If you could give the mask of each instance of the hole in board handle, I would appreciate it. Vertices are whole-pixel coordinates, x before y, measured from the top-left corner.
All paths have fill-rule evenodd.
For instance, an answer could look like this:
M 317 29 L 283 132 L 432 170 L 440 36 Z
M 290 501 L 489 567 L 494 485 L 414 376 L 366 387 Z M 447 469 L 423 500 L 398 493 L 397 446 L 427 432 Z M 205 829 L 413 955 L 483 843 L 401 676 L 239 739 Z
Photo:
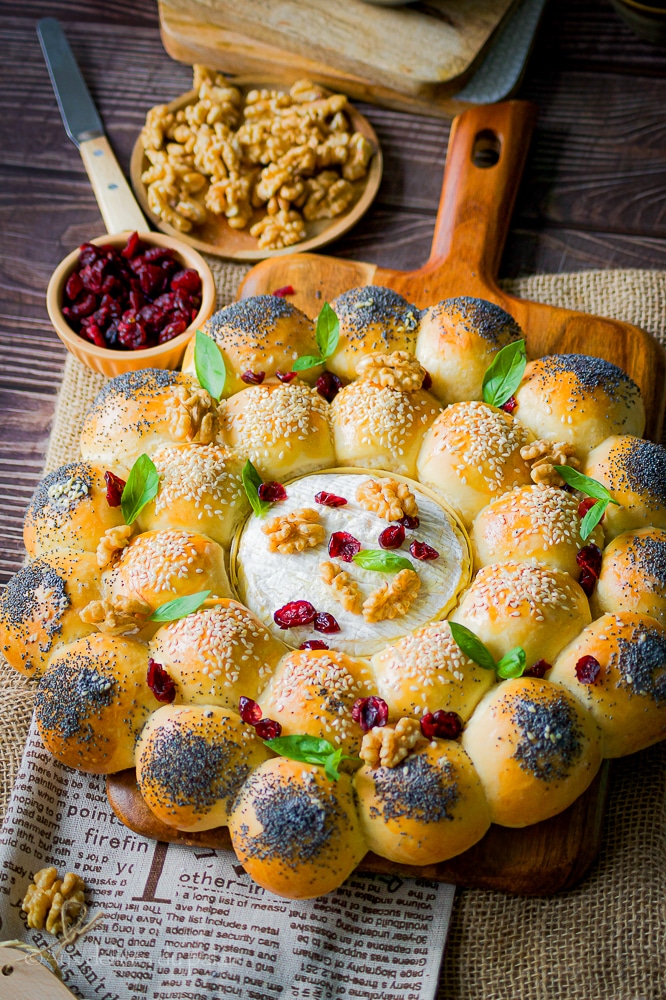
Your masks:
M 6 964 L 0 970 L 3 976 L 8 976 L 13 973 L 14 969 L 12 965 Z
M 485 129 L 476 134 L 471 158 L 474 165 L 483 169 L 491 168 L 497 164 L 500 158 L 501 152 L 501 141 L 498 135 L 490 129 Z

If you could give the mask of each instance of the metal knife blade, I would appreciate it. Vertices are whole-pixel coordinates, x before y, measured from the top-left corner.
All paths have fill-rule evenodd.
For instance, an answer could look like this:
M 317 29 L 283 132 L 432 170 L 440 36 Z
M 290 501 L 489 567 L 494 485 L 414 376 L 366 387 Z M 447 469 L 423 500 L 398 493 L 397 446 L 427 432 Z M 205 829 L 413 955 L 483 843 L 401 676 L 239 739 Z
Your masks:
M 66 132 L 70 138 L 78 147 L 84 141 L 102 136 L 104 132 L 103 125 L 60 23 L 54 18 L 43 18 L 38 22 L 37 31 L 40 43 Z

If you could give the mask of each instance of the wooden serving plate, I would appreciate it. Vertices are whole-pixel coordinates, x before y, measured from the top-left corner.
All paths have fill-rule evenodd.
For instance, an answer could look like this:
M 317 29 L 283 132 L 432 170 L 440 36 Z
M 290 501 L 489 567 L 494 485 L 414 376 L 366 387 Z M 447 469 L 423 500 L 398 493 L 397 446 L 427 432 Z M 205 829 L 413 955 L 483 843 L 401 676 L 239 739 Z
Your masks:
M 293 246 L 278 250 L 258 249 L 256 238 L 250 235 L 249 228 L 266 215 L 265 209 L 256 210 L 248 226 L 241 230 L 231 228 L 224 216 L 218 217 L 209 213 L 206 223 L 189 233 L 181 233 L 152 212 L 148 203 L 146 186 L 140 178 L 149 165 L 140 138 L 135 142 L 130 163 L 130 174 L 132 186 L 143 211 L 152 224 L 163 232 L 191 245 L 200 251 L 234 260 L 255 261 L 317 249 L 341 237 L 365 214 L 377 194 L 383 171 L 383 159 L 378 139 L 371 123 L 351 104 L 346 112 L 353 130 L 362 133 L 374 147 L 374 153 L 366 176 L 351 183 L 354 188 L 354 199 L 345 213 L 333 219 L 306 221 L 307 239 Z M 289 87 L 282 82 L 276 83 L 274 77 L 238 77 L 229 83 L 245 93 L 251 89 L 268 88 L 284 91 Z M 167 107 L 172 111 L 178 111 L 197 100 L 197 92 L 192 90 L 171 102 Z
M 268 293 L 279 287 L 292 284 L 296 294 L 289 300 L 314 317 L 325 301 L 350 288 L 367 284 L 386 285 L 401 293 L 420 308 L 459 294 L 477 296 L 496 302 L 513 315 L 524 329 L 529 355 L 572 352 L 598 355 L 621 366 L 641 387 L 647 410 L 646 437 L 660 441 L 666 392 L 664 355 L 658 343 L 646 332 L 630 324 L 519 299 L 501 290 L 496 282 L 499 264 L 535 118 L 534 105 L 513 101 L 469 110 L 453 122 L 441 197 L 430 260 L 416 272 L 404 272 L 379 268 L 372 264 L 301 253 L 261 262 L 248 273 L 240 289 L 240 297 Z M 546 895 L 571 887 L 585 874 L 600 847 L 608 783 L 609 762 L 605 762 L 591 786 L 567 810 L 549 820 L 519 830 L 492 825 L 485 837 L 470 850 L 441 864 L 423 867 L 402 866 L 368 853 L 358 870 L 429 878 L 477 888 L 488 888 L 529 895 Z M 132 770 L 107 777 L 108 799 L 119 818 L 134 831 L 160 840 L 227 849 L 231 848 L 226 827 L 196 834 L 181 833 L 159 822 L 148 809 L 136 787 L 135 774 Z

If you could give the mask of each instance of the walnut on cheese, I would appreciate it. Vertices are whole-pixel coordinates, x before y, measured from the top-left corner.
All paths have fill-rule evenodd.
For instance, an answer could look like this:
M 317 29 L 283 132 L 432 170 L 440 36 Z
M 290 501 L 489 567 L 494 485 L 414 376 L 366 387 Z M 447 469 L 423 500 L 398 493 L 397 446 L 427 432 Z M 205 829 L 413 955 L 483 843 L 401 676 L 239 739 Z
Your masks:
M 421 388 L 426 372 L 415 357 L 406 351 L 396 351 L 389 354 L 378 353 L 369 355 L 361 360 L 356 367 L 357 374 L 363 379 L 383 388 L 396 389 L 407 392 L 415 391 Z
M 397 521 L 406 515 L 413 516 L 418 515 L 418 506 L 414 495 L 407 484 L 390 478 L 378 480 L 367 480 L 358 487 L 356 498 L 362 507 L 390 521 Z
M 334 598 L 344 609 L 353 614 L 360 615 L 362 611 L 363 600 L 361 592 L 357 584 L 346 571 L 333 562 L 328 561 L 320 564 L 320 576 L 323 581 L 330 589 Z
M 96 551 L 97 564 L 99 568 L 104 569 L 112 563 L 117 552 L 121 551 L 128 544 L 133 531 L 132 526 L 124 524 L 107 529 L 101 538 Z
M 79 612 L 79 617 L 84 623 L 93 625 L 99 631 L 107 634 L 118 635 L 139 631 L 145 624 L 147 619 L 151 612 L 150 605 L 137 595 L 118 595 L 114 598 L 92 601 Z
M 291 554 L 303 551 L 308 548 L 314 548 L 325 540 L 325 529 L 319 522 L 319 512 L 310 508 L 301 508 L 287 515 L 279 515 L 262 527 L 262 532 L 269 536 L 268 549 L 272 552 L 278 552 L 282 554 Z
M 370 594 L 363 604 L 363 616 L 367 622 L 372 623 L 392 619 L 406 614 L 418 595 L 421 584 L 418 574 L 413 569 L 404 569 L 396 574 L 391 583 L 385 583 Z
M 57 868 L 48 866 L 35 874 L 33 883 L 29 886 L 22 902 L 22 908 L 27 914 L 28 927 L 40 930 L 46 928 L 47 932 L 54 935 L 59 934 L 78 918 L 85 906 L 84 900 L 85 882 L 77 875 L 69 871 L 61 881 L 57 875 Z
M 520 456 L 531 465 L 531 478 L 536 485 L 550 487 L 560 487 L 564 486 L 564 481 L 554 468 L 555 465 L 567 465 L 574 469 L 580 469 L 580 462 L 575 456 L 575 449 L 570 445 L 563 442 L 553 442 L 545 440 L 538 440 L 521 447 Z
M 373 728 L 364 734 L 359 755 L 364 762 L 373 770 L 381 767 L 392 768 L 401 762 L 418 743 L 426 742 L 421 732 L 420 724 L 417 720 L 403 717 L 394 726 L 388 725 Z

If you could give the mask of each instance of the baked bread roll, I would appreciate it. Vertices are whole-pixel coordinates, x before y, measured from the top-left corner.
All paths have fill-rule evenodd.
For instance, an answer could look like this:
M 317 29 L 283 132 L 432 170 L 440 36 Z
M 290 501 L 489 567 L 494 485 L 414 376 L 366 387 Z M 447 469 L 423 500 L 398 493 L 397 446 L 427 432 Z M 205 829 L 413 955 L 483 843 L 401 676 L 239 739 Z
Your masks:
M 426 309 L 421 316 L 415 352 L 418 359 L 432 377 L 432 393 L 444 403 L 482 399 L 482 387 L 484 375 L 499 350 L 510 343 L 525 338 L 521 328 L 511 315 L 495 304 L 481 299 L 461 296 L 444 300 Z
M 215 706 L 177 706 L 167 705 L 153 713 L 142 731 L 136 750 L 136 770 L 138 787 L 146 803 L 161 822 L 180 830 L 190 832 L 207 830 L 226 825 L 235 799 L 252 770 L 268 759 L 270 754 L 251 726 L 245 725 L 237 714 Z
M 363 734 L 359 724 L 352 719 L 352 708 L 356 700 L 374 694 L 372 673 L 367 662 L 333 650 L 305 650 L 291 652 L 282 660 L 268 685 L 257 699 L 265 717 L 279 722 L 284 736 L 306 734 L 326 739 L 348 756 L 356 753 Z
M 330 781 L 320 767 L 278 757 L 264 763 L 252 773 L 241 789 L 229 821 L 232 844 L 238 859 L 252 879 L 269 891 L 288 898 L 301 899 L 323 895 L 341 885 L 359 863 L 367 851 L 367 845 L 361 829 L 353 795 L 351 779 L 342 773 L 337 782 Z
M 435 740 L 424 742 L 397 766 L 372 769 L 366 764 L 353 776 L 361 822 L 370 850 L 397 863 L 419 865 L 436 864 L 462 853 L 483 838 L 490 825 L 490 812 L 480 780 L 469 757 L 456 741 Z
M 157 369 L 146 369 L 138 371 L 129 371 L 110 380 L 98 394 L 85 417 L 81 437 L 81 451 L 83 458 L 101 467 L 119 473 L 124 479 L 136 460 L 143 453 L 151 455 L 165 445 L 202 441 L 202 429 L 209 430 L 210 421 L 216 429 L 216 408 L 209 395 L 202 390 L 195 379 L 180 372 Z M 204 426 L 206 414 L 210 418 Z
M 585 474 L 597 480 L 607 487 L 620 506 L 608 504 L 603 524 L 606 536 L 609 540 L 626 531 L 649 526 L 666 528 L 666 449 L 661 445 L 626 434 L 607 438 L 590 453 L 584 467 Z
M 655 528 L 644 528 L 617 536 L 604 550 L 600 575 L 590 601 L 594 618 L 606 613 L 619 613 L 629 611 L 653 617 L 666 626 L 666 530 Z
M 222 398 L 226 398 L 246 388 L 248 383 L 240 377 L 247 372 L 259 377 L 262 372 L 268 378 L 275 376 L 276 372 L 290 373 L 294 362 L 299 356 L 318 355 L 314 325 L 309 318 L 285 298 L 266 294 L 239 300 L 215 312 L 204 324 L 203 330 L 217 345 L 225 363 L 226 377 Z M 194 361 L 195 337 L 187 346 L 182 368 L 183 372 L 196 376 Z M 321 366 L 303 372 L 301 376 L 306 382 L 313 382 L 321 371 Z
M 360 379 L 342 389 L 333 400 L 330 409 L 335 451 L 338 464 L 346 466 L 383 469 L 414 478 L 416 474 L 416 460 L 426 431 L 441 412 L 441 408 L 430 394 L 421 390 L 408 392 L 397 389 L 381 387 L 366 379 Z
M 506 562 L 481 568 L 450 619 L 465 626 L 477 635 L 488 648 L 497 661 L 512 648 L 519 646 L 524 649 L 528 668 L 542 658 L 552 664 L 556 656 L 591 620 L 588 601 L 580 586 L 568 574 L 530 563 Z
M 568 573 L 577 580 L 580 571 L 575 558 L 580 549 L 592 543 L 603 549 L 604 541 L 603 529 L 598 525 L 585 541 L 580 534 L 579 498 L 557 487 L 542 487 L 533 485 L 520 487 L 494 501 L 481 510 L 474 520 L 471 535 L 476 567 L 507 561 L 535 561 L 552 569 Z
M 32 561 L 11 578 L 0 596 L 0 648 L 13 668 L 26 675 L 39 676 L 43 671 L 53 651 L 63 644 L 71 642 L 94 631 L 93 626 L 82 621 L 78 614 L 91 602 L 100 598 L 100 576 L 95 556 L 89 553 L 60 552 Z
M 571 692 L 594 718 L 601 732 L 602 756 L 609 758 L 620 757 L 648 747 L 666 737 L 666 628 L 654 619 L 631 612 L 605 614 L 591 624 L 559 654 L 548 680 L 561 684 Z
M 579 354 L 563 354 L 542 357 L 529 363 L 520 386 L 514 395 L 518 404 L 515 415 L 539 439 L 573 445 L 579 458 L 584 458 L 593 448 L 610 435 L 625 433 L 641 436 L 645 428 L 645 410 L 639 388 L 628 375 L 617 366 L 603 359 Z
M 120 506 L 110 506 L 107 500 L 107 488 L 103 470 L 83 461 L 78 461 L 61 467 L 48 474 L 37 487 L 26 510 L 23 535 L 27 553 L 33 558 L 64 549 L 80 552 L 95 552 L 103 532 L 124 523 Z
M 237 711 L 241 695 L 255 700 L 268 681 L 281 657 L 287 652 L 287 647 L 270 633 L 247 608 L 233 600 L 221 599 L 214 604 L 160 628 L 149 643 L 150 656 L 166 669 L 176 686 L 176 703 L 214 705 Z
M 418 480 L 434 489 L 459 511 L 466 526 L 470 526 L 477 513 L 490 502 L 515 487 L 531 484 L 530 468 L 519 452 L 531 439 L 527 430 L 510 415 L 501 410 L 478 401 L 454 403 L 440 414 L 425 435 L 417 460 Z
M 482 668 L 465 656 L 453 639 L 447 622 L 433 622 L 402 638 L 373 657 L 371 661 L 378 695 L 388 704 L 390 721 L 396 721 L 405 716 L 420 717 L 427 713 L 443 710 L 456 712 L 466 722 L 482 697 L 497 680 L 493 672 Z
M 357 364 L 369 354 L 402 351 L 414 352 L 420 311 L 395 291 L 381 286 L 367 285 L 346 291 L 333 300 L 331 306 L 339 320 L 340 332 L 336 351 L 326 362 L 327 369 L 350 382 L 357 377 Z
M 35 716 L 40 735 L 47 749 L 65 765 L 86 772 L 106 774 L 133 767 L 136 741 L 149 715 L 160 706 L 147 684 L 148 652 L 144 644 L 132 639 L 97 633 L 75 641 L 57 651 L 40 681 L 35 700 Z
M 155 499 L 145 506 L 137 518 L 138 531 L 181 529 L 206 535 L 224 547 L 229 547 L 236 530 L 250 508 L 243 486 L 241 475 L 244 460 L 225 448 L 212 444 L 189 444 L 164 447 L 152 456 L 160 478 L 159 489 Z
M 318 469 L 330 467 L 336 464 L 329 422 L 329 405 L 317 391 L 302 383 L 296 381 L 286 384 L 279 383 L 250 387 L 225 401 L 220 410 L 224 443 L 244 458 L 249 458 L 265 481 L 283 481 Z
M 507 827 L 523 827 L 550 818 L 570 806 L 589 786 L 601 764 L 600 735 L 594 719 L 565 688 L 549 681 L 523 677 L 503 682 L 485 696 L 463 732 L 462 742 L 480 777 L 490 809 L 491 821 Z

